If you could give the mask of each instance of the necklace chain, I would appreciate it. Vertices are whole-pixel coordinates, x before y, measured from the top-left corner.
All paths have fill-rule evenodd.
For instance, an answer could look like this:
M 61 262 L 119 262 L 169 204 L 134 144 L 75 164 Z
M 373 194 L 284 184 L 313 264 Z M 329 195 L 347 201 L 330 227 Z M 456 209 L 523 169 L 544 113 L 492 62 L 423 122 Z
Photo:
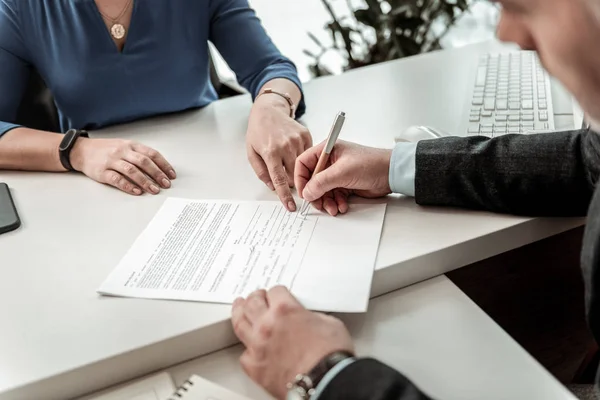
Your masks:
M 104 13 L 98 8 L 98 10 L 103 17 L 107 19 L 114 24 L 118 22 L 123 16 L 129 8 L 133 0 L 128 0 L 126 4 L 120 13 L 116 18 L 113 18 L 109 16 Z
M 133 1 L 134 0 L 128 0 L 124 7 L 118 16 L 115 18 L 108 16 L 98 9 L 99 12 L 104 19 L 109 21 L 112 25 L 110 28 L 110 33 L 113 38 L 119 40 L 123 39 L 127 35 L 127 30 L 124 25 L 120 23 L 120 19 L 125 15 Z

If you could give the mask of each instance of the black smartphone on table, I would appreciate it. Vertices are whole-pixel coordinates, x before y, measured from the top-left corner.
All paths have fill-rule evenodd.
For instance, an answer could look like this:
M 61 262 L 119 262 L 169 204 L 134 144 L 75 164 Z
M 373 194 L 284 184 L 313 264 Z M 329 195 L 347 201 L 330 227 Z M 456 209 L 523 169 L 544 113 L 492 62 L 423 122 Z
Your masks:
M 8 185 L 4 183 L 0 183 L 0 234 L 6 233 L 15 230 L 20 227 L 21 223 L 13 200 Z

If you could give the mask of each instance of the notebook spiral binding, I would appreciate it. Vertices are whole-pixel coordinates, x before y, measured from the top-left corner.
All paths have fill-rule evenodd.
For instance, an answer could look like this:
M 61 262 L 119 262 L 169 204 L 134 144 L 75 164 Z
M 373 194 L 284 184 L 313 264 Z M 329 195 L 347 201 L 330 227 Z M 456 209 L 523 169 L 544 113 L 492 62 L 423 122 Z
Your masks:
M 172 396 L 167 399 L 168 400 L 178 400 L 183 399 L 185 395 L 194 385 L 193 381 L 187 380 L 175 391 L 175 392 Z

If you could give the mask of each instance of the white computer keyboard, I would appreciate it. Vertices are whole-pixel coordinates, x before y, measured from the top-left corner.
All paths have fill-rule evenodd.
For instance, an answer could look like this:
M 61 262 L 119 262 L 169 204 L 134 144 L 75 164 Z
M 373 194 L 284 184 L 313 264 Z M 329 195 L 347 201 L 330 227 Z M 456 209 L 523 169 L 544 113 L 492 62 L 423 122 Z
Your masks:
M 477 75 L 469 112 L 469 122 L 467 130 L 468 135 L 480 135 L 492 137 L 508 134 L 516 134 L 535 133 L 554 130 L 554 121 L 551 89 L 549 76 L 542 67 L 536 54 L 527 50 L 513 53 L 493 54 L 481 56 L 478 64 Z

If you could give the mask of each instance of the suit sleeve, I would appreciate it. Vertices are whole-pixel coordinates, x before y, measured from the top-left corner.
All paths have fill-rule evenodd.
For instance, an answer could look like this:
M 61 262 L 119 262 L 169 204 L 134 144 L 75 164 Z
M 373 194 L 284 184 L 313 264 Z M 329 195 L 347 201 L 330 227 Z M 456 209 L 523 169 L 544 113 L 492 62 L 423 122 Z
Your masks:
M 317 400 L 337 400 L 341 399 L 348 400 L 431 400 L 431 398 L 424 394 L 413 384 L 409 380 L 393 369 L 383 364 L 376 360 L 367 358 L 358 360 L 349 365 L 339 372 L 323 390 Z
M 452 206 L 531 216 L 585 216 L 589 206 L 600 167 L 600 135 L 589 130 L 526 135 L 507 135 L 496 138 L 474 137 L 452 137 L 418 142 L 416 157 L 415 197 L 418 204 Z

